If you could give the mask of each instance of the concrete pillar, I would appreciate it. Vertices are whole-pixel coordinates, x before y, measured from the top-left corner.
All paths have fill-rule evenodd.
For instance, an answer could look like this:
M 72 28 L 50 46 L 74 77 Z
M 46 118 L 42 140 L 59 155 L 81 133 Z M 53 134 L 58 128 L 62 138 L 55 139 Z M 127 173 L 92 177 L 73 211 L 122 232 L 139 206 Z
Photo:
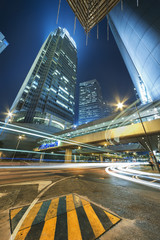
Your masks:
M 160 153 L 160 140 L 158 140 L 158 150 Z
M 103 154 L 100 154 L 100 162 L 103 162 Z
M 70 149 L 66 149 L 65 154 L 65 163 L 71 163 L 72 159 L 72 150 Z
M 41 154 L 40 157 L 40 163 L 43 161 L 44 157 L 45 154 Z

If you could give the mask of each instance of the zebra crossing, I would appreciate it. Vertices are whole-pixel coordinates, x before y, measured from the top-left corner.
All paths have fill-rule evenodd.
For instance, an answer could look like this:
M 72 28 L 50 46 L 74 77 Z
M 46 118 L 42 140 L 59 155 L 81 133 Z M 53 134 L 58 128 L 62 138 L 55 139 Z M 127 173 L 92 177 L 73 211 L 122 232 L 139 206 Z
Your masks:
M 37 203 L 28 214 L 21 226 L 14 240 L 80 240 L 92 240 L 97 238 L 103 234 L 116 224 L 121 220 L 119 217 L 92 203 L 86 200 L 80 196 L 76 194 L 71 194 L 59 197 L 49 200 Z M 27 210 L 30 205 L 14 209 L 10 209 L 10 218 L 11 232 L 12 234 L 21 218 Z

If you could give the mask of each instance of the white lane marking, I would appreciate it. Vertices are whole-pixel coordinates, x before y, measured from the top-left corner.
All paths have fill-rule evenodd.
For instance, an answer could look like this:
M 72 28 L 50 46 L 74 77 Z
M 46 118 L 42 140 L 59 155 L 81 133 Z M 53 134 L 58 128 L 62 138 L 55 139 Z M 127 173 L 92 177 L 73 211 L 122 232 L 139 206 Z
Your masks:
M 134 178 L 118 174 L 109 170 L 111 169 L 109 167 L 105 169 L 107 173 L 111 175 L 125 180 L 130 181 L 144 185 L 151 187 L 156 188 L 160 190 L 160 184 L 156 183 L 147 182 L 147 181 Z
M 10 240 L 14 240 L 20 228 L 28 214 L 34 206 L 38 201 L 41 196 L 51 187 L 56 184 L 60 182 L 73 177 L 73 176 L 69 177 L 66 177 L 55 182 L 49 185 L 35 198 L 27 210 L 24 214 L 14 230 L 11 236 Z
M 30 182 L 24 182 L 16 183 L 8 184 L 0 185 L 0 187 L 7 186 L 16 186 L 19 185 L 17 186 L 22 185 L 35 185 L 35 184 L 39 185 L 38 188 L 38 192 L 39 192 L 48 185 L 52 183 L 52 181 L 34 181 Z

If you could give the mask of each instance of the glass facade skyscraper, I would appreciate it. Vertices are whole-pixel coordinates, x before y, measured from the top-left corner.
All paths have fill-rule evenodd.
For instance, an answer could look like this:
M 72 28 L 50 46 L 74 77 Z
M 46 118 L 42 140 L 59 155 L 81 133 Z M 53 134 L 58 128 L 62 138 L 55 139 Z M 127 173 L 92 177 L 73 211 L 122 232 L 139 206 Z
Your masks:
M 159 12 L 160 6 L 160 0 L 143 0 L 139 1 L 139 5 L 137 8 L 137 1 L 124 0 L 123 9 L 122 11 L 120 4 L 116 5 L 109 14 L 109 23 L 115 39 L 130 74 L 132 80 L 136 88 L 138 94 L 143 104 L 150 102 L 150 101 L 160 99 L 160 36 L 160 16 Z
M 101 118 L 103 115 L 103 100 L 101 90 L 101 88 L 97 80 L 95 79 L 93 80 L 92 80 L 80 83 L 79 88 L 79 125 Z
M 76 84 L 77 64 L 77 50 L 76 45 L 74 41 L 69 34 L 67 30 L 60 27 L 50 34 L 42 46 L 21 88 L 10 110 L 13 114 L 12 122 L 22 123 L 43 124 L 54 127 L 60 130 L 62 130 L 68 127 L 73 124 L 75 108 L 75 88 Z
M 3 34 L 0 32 L 0 53 L 2 53 L 2 52 L 9 44 L 6 40 Z

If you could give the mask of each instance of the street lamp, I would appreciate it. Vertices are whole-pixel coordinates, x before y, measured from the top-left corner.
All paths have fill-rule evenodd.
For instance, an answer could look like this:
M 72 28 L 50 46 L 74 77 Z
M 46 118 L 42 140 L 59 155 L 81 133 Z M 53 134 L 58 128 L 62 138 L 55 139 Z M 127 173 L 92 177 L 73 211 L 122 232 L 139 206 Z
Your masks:
M 124 106 L 123 102 L 119 102 L 117 105 L 117 108 L 121 110 L 122 110 Z
M 2 134 L 5 129 L 5 128 L 9 122 L 10 122 L 13 115 L 13 113 L 9 111 L 7 111 L 9 112 L 4 115 L 7 115 L 5 122 L 4 127 L 0 134 L 1 136 Z
M 19 145 L 21 140 L 22 140 L 23 136 L 19 136 L 18 139 L 15 151 L 13 155 L 12 160 L 12 162 L 14 158 Z
M 8 116 L 10 119 L 13 115 L 13 113 L 12 112 L 8 112 Z

